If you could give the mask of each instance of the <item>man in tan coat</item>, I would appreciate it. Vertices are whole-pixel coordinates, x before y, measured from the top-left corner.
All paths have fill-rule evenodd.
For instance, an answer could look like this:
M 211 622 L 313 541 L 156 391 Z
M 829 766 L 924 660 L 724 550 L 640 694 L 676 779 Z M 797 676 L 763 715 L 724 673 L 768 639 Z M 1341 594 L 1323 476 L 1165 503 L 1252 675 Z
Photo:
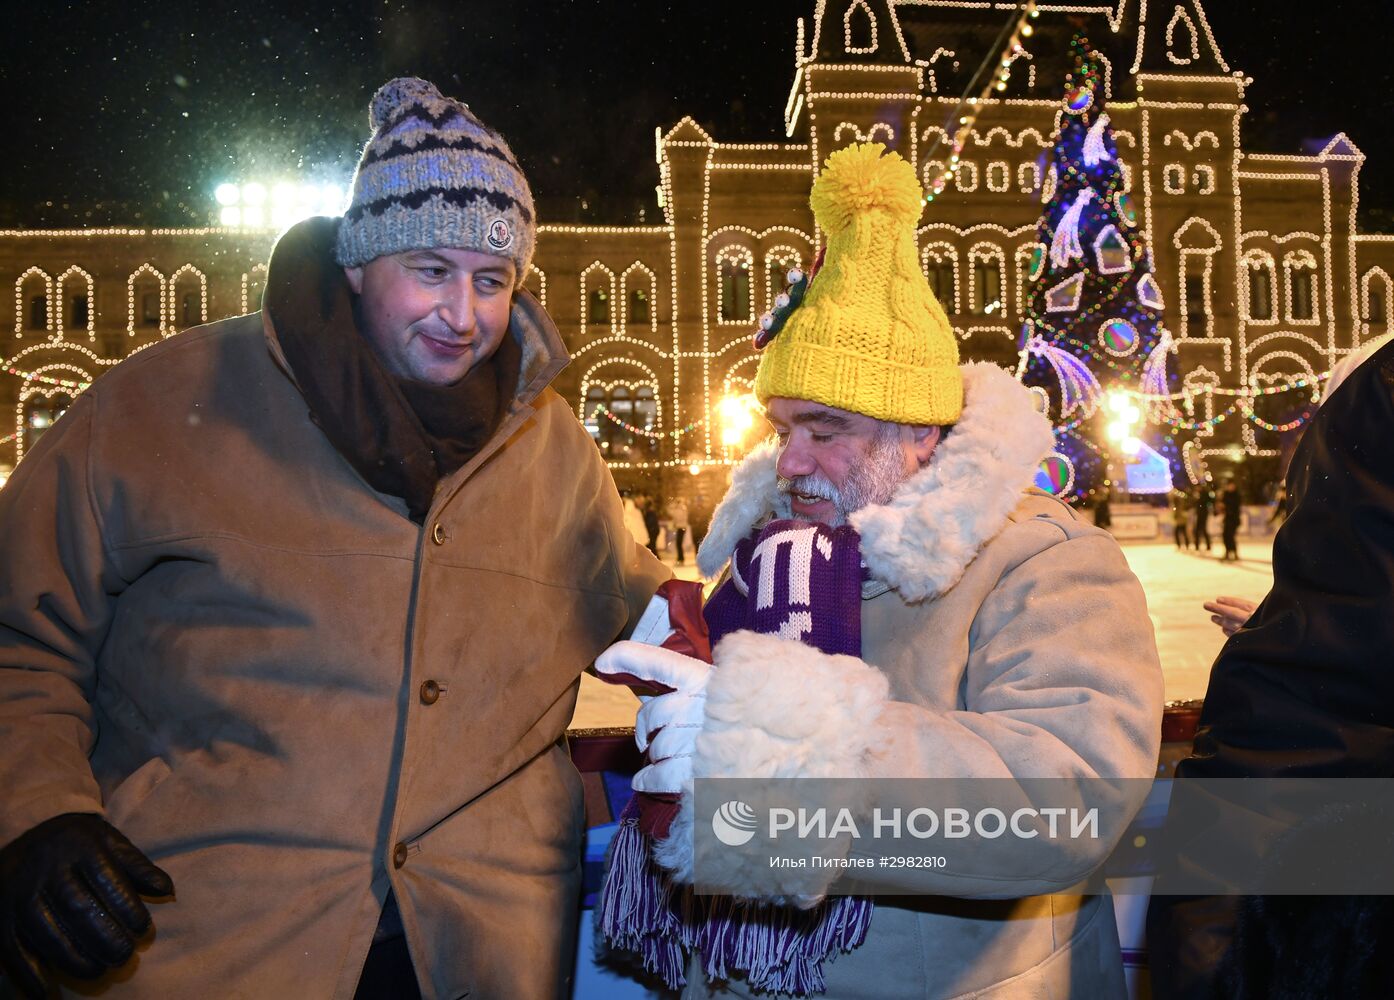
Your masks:
M 715 607 L 748 606 L 748 624 L 715 642 L 713 666 L 655 647 L 622 641 L 601 657 L 597 669 L 674 688 L 645 704 L 638 729 L 652 762 L 634 781 L 646 793 L 683 795 L 679 816 L 653 855 L 675 882 L 750 897 L 759 864 L 736 852 L 694 854 L 694 831 L 713 817 L 693 814 L 694 778 L 954 779 L 1015 785 L 1024 779 L 1062 779 L 1089 789 L 1101 808 L 1096 842 L 1020 839 L 990 870 L 900 867 L 857 872 L 860 886 L 871 886 L 873 909 L 814 909 L 808 920 L 759 909 L 723 913 L 718 933 L 686 925 L 683 942 L 696 942 L 685 971 L 687 997 L 746 996 L 772 991 L 850 998 L 1046 997 L 1092 999 L 1124 995 L 1123 974 L 1110 898 L 1069 891 L 1101 864 L 1141 804 L 1158 758 L 1162 701 L 1161 673 L 1144 596 L 1114 540 L 1055 499 L 1029 488 L 1053 437 L 1026 388 L 993 364 L 958 365 L 954 334 L 919 269 L 915 238 L 920 189 L 909 165 L 876 143 L 833 153 L 815 185 L 811 204 L 828 241 L 825 266 L 806 284 L 799 274 L 789 304 L 767 319 L 755 388 L 778 439 L 740 466 L 698 555 L 703 573 L 715 576 L 736 552 L 731 576 L 707 606 L 716 641 Z M 814 649 L 819 628 L 814 547 L 789 547 L 787 588 L 777 583 L 786 563 L 759 546 L 738 566 L 752 539 L 804 532 L 813 521 L 828 560 L 850 524 L 860 544 L 860 657 Z M 839 873 L 830 867 L 820 885 L 797 890 L 812 905 Z M 777 630 L 760 626 L 783 600 L 789 612 Z M 769 926 L 785 931 L 770 948 Z
M 0 967 L 19 991 L 41 996 L 54 971 L 95 980 L 106 997 L 543 997 L 564 994 L 578 903 L 582 827 L 581 786 L 562 742 L 584 668 L 630 626 L 667 572 L 628 535 L 612 480 L 590 438 L 549 383 L 568 361 L 555 326 L 522 286 L 536 233 L 528 184 L 504 140 L 426 82 L 403 78 L 379 90 L 350 208 L 343 220 L 313 219 L 287 232 L 272 254 L 264 311 L 187 332 L 134 356 L 81 395 L 0 490 Z

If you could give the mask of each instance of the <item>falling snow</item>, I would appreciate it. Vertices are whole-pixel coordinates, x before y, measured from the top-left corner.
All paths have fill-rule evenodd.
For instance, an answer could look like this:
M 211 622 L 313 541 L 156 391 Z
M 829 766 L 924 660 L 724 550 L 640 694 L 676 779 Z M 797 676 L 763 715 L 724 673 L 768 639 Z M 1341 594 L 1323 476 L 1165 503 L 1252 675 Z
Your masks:
M 61 115 L 14 114 L 8 139 L 23 155 L 6 157 L 0 222 L 22 225 L 128 221 L 135 205 L 150 223 L 206 222 L 206 201 L 218 183 L 240 176 L 286 176 L 308 181 L 345 179 L 366 137 L 367 103 L 375 87 L 393 75 L 423 74 L 464 100 L 509 137 L 528 171 L 545 212 L 555 218 L 570 213 L 612 222 L 635 221 L 639 205 L 653 208 L 653 131 L 688 115 L 730 141 L 776 141 L 793 74 L 795 20 L 812 15 L 815 0 L 707 0 L 700 4 L 670 4 L 639 0 L 476 0 L 409 2 L 303 0 L 295 5 L 132 1 L 124 4 L 30 3 L 8 13 L 10 37 L 36 41 L 12 47 L 0 65 L 0 78 L 12 108 L 62 109 Z M 1247 5 L 1211 3 L 1207 9 L 1230 62 L 1259 81 L 1245 98 L 1255 110 L 1245 147 L 1298 152 L 1304 139 L 1346 130 L 1368 155 L 1362 206 L 1376 214 L 1394 207 L 1394 130 L 1387 129 L 1380 97 L 1389 90 L 1389 70 L 1343 54 L 1366 49 L 1365 40 L 1394 34 L 1394 12 L 1358 0 L 1329 0 L 1325 17 L 1303 19 L 1305 47 L 1292 45 L 1291 21 L 1254 21 Z M 190 190 L 184 209 L 158 193 Z

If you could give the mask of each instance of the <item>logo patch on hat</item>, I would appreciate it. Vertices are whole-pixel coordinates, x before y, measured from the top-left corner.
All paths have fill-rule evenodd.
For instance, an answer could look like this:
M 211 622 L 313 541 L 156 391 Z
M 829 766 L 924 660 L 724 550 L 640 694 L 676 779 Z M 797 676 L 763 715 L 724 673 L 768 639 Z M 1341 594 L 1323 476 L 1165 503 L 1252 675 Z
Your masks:
M 513 238 L 511 231 L 506 221 L 501 218 L 497 218 L 490 223 L 486 239 L 490 247 L 496 250 L 506 250 L 511 246 Z

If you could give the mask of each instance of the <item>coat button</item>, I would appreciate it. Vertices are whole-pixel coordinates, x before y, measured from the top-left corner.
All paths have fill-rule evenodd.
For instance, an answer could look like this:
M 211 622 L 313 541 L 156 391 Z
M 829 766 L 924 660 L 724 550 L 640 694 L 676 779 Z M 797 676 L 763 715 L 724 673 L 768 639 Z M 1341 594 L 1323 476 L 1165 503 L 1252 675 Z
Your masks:
M 435 545 L 443 545 L 446 539 L 445 530 L 440 522 L 436 522 L 433 526 L 431 536 Z
M 421 702 L 426 705 L 434 705 L 438 700 L 442 690 L 438 682 L 432 679 L 428 679 L 421 683 L 419 693 Z
M 398 842 L 394 847 L 392 856 L 393 864 L 396 869 L 401 869 L 406 863 L 408 855 L 408 849 L 406 844 L 402 842 Z

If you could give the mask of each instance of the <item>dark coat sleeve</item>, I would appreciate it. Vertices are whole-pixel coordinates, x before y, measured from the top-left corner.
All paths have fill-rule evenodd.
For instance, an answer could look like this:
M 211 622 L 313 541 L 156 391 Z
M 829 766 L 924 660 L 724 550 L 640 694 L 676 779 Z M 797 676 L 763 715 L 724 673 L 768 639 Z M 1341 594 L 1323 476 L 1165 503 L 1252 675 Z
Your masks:
M 1386 776 L 1394 772 L 1394 672 L 1388 666 L 1394 644 L 1394 404 L 1394 352 L 1387 347 L 1359 369 L 1318 413 L 1299 447 L 1289 478 L 1293 511 L 1274 541 L 1274 587 L 1243 629 L 1229 640 L 1213 667 L 1193 756 L 1178 767 L 1179 777 L 1278 776 L 1297 775 Z
M 1168 825 L 1171 830 L 1194 823 L 1205 799 L 1187 794 L 1185 779 L 1240 777 L 1386 777 L 1394 773 L 1394 580 L 1394 390 L 1394 345 L 1389 345 L 1360 367 L 1319 410 L 1295 453 L 1289 476 L 1290 516 L 1276 536 L 1273 552 L 1274 586 L 1246 625 L 1228 641 L 1213 667 L 1192 756 L 1179 764 Z M 1154 988 L 1158 996 L 1208 996 L 1232 930 L 1235 901 L 1211 897 L 1184 899 L 1167 897 L 1159 880 L 1149 915 L 1149 946 Z M 1262 856 L 1271 845 L 1251 842 L 1235 846 Z M 1180 840 L 1178 864 L 1194 872 Z M 1229 831 L 1223 825 L 1206 836 L 1223 839 Z

